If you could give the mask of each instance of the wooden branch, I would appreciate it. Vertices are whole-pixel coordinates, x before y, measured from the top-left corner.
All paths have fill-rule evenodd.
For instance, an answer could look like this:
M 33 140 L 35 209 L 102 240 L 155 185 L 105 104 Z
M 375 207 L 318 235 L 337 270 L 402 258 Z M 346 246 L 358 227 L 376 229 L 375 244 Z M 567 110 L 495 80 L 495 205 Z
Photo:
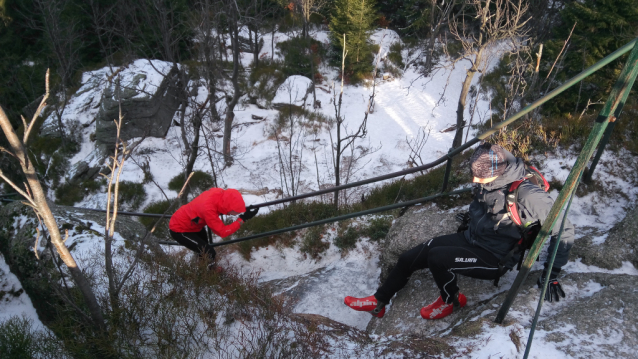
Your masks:
M 32 198 L 25 192 L 18 187 L 15 183 L 5 176 L 2 170 L 0 170 L 0 178 L 1 178 L 7 183 L 15 190 L 26 199 L 27 199 L 32 206 L 36 207 L 36 205 Z
M 38 248 L 40 236 L 40 231 L 39 227 L 36 227 L 37 236 L 36 237 L 36 241 L 35 241 L 33 249 L 34 249 L 34 253 L 37 259 L 40 260 L 38 252 Z
M 577 23 L 577 21 L 573 26 L 567 39 L 566 39 L 562 48 L 555 60 L 551 68 L 546 77 L 546 79 L 548 79 L 553 70 L 554 67 L 561 56 L 561 55 L 565 49 L 566 46 L 569 41 Z
M 45 86 L 46 90 L 45 94 L 32 118 L 30 123 L 28 127 L 25 127 L 25 130 L 23 138 L 23 145 L 26 146 L 31 130 L 32 130 L 37 118 L 39 117 L 41 112 L 46 105 L 46 101 L 50 94 L 49 77 L 50 79 L 50 69 L 47 69 L 45 80 Z

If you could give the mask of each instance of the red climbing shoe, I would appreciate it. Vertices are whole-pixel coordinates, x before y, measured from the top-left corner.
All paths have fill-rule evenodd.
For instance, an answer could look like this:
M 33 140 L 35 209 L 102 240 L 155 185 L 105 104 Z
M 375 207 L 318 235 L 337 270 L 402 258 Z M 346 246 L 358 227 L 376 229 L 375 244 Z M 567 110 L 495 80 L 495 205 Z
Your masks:
M 445 317 L 449 315 L 453 312 L 455 305 L 452 303 L 449 304 L 444 302 L 440 296 L 439 296 L 437 300 L 431 304 L 427 306 L 422 308 L 420 312 L 422 318 L 430 320 L 435 319 L 440 319 Z M 465 295 L 458 293 L 458 308 L 461 308 L 465 306 L 467 302 Z
M 373 295 L 368 297 L 362 298 L 357 298 L 349 296 L 345 297 L 344 304 L 353 309 L 357 311 L 363 311 L 368 312 L 372 315 L 379 318 L 383 317 L 385 313 L 385 305 L 379 306 L 379 303 Z

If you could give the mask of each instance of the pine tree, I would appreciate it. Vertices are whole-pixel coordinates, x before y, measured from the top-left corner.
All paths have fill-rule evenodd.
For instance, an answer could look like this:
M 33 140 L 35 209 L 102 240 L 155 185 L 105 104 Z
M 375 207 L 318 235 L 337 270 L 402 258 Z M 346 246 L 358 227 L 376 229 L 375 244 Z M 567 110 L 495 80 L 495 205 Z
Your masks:
M 563 46 L 573 27 L 573 31 L 568 48 L 566 49 L 562 67 L 556 74 L 556 81 L 551 88 L 575 75 L 614 51 L 638 35 L 638 0 L 586 0 L 570 2 L 561 12 L 561 24 L 554 30 L 553 39 L 545 44 L 544 67 L 549 69 Z M 596 101 L 606 96 L 617 77 L 624 63 L 626 56 L 602 69 L 583 81 L 580 86 L 575 86 L 550 104 L 544 106 L 544 110 L 561 113 L 582 109 L 589 99 Z
M 373 28 L 376 19 L 375 6 L 375 0 L 336 0 L 334 6 L 330 23 L 330 37 L 335 56 L 334 61 L 340 65 L 343 47 L 343 34 L 346 34 L 346 76 L 351 77 L 355 81 L 363 76 L 372 70 L 372 49 L 369 39 L 370 33 Z

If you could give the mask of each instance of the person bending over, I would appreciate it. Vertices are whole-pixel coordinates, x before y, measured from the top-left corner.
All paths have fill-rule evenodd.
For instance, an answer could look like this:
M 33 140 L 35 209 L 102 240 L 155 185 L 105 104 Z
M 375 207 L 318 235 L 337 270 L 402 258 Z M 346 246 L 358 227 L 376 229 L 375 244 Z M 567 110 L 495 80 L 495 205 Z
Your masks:
M 420 314 L 425 319 L 439 319 L 448 316 L 454 309 L 465 307 L 467 300 L 465 295 L 461 294 L 457 285 L 457 274 L 480 279 L 496 279 L 516 264 L 522 253 L 511 254 L 521 238 L 525 225 L 520 227 L 511 220 L 506 207 L 505 194 L 511 183 L 523 179 L 526 174 L 526 167 L 522 159 L 515 157 L 500 146 L 484 143 L 476 149 L 470 160 L 470 167 L 475 185 L 469 212 L 460 215 L 466 220 L 457 233 L 435 237 L 403 253 L 383 284 L 378 289 L 374 295 L 365 298 L 345 297 L 344 304 L 357 311 L 366 311 L 379 318 L 383 317 L 386 305 L 397 292 L 405 286 L 414 271 L 429 268 L 441 294 L 436 301 L 422 308 Z M 540 225 L 544 222 L 553 204 L 552 197 L 537 185 L 526 180 L 520 184 L 518 192 L 518 213 L 524 225 L 533 224 Z M 559 295 L 564 298 L 565 294 L 557 278 L 562 266 L 566 265 L 574 237 L 574 226 L 567 220 L 552 269 L 546 262 L 544 271 L 538 282 L 539 286 L 547 271 L 551 271 L 550 283 L 546 296 L 547 301 L 559 300 Z M 550 249 L 556 244 L 559 226 L 554 226 Z
M 169 230 L 172 237 L 179 243 L 209 260 L 209 269 L 214 267 L 216 252 L 209 242 L 206 230 L 206 225 L 214 233 L 223 238 L 232 234 L 238 230 L 243 222 L 255 216 L 258 212 L 258 208 L 247 210 L 243 199 L 239 191 L 232 189 L 211 188 L 201 194 L 185 205 L 181 206 L 172 216 L 169 223 Z M 220 214 L 235 215 L 242 213 L 236 221 L 229 225 L 225 225 L 220 218 Z

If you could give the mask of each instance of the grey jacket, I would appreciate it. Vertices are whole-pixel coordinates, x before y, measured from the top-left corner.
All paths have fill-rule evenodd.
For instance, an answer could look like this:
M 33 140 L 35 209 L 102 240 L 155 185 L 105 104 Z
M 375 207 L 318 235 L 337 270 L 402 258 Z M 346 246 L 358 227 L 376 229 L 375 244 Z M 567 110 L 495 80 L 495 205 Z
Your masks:
M 521 237 L 520 229 L 507 215 L 505 204 L 505 193 L 511 183 L 525 177 L 525 166 L 523 160 L 508 153 L 506 171 L 492 182 L 485 184 L 477 184 L 474 190 L 474 199 L 469 208 L 469 229 L 465 231 L 465 237 L 471 244 L 479 246 L 491 252 L 500 259 L 507 255 L 514 247 Z M 519 214 L 523 223 L 539 221 L 543 224 L 554 202 L 550 196 L 540 188 L 528 181 L 524 181 L 519 187 L 518 208 Z M 569 251 L 573 245 L 574 237 L 574 227 L 567 219 L 553 267 L 559 269 L 567 263 Z M 562 214 L 553 227 L 550 248 L 554 248 L 562 219 Z M 507 266 L 511 268 L 518 258 L 513 258 Z

